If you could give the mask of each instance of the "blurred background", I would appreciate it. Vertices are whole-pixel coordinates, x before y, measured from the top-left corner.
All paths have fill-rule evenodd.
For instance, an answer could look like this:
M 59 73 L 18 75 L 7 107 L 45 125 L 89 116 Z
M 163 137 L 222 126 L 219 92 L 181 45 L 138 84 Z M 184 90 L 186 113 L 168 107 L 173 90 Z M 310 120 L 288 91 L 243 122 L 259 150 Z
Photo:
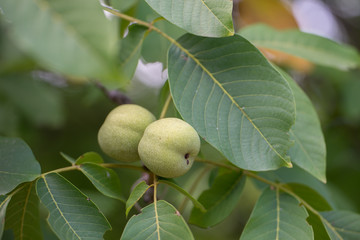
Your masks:
M 166 52 L 170 44 L 156 33 L 150 33 L 144 41 L 141 58 L 133 80 L 127 92 L 108 91 L 93 82 L 81 83 L 70 81 L 39 66 L 37 62 L 20 50 L 11 38 L 8 24 L 0 16 L 0 135 L 23 138 L 33 151 L 44 172 L 67 166 L 67 162 L 59 154 L 63 152 L 75 158 L 86 152 L 93 151 L 100 153 L 107 162 L 112 162 L 101 151 L 97 143 L 97 132 L 108 112 L 120 102 L 126 99 L 146 107 L 158 115 L 161 108 L 163 86 L 166 79 Z M 360 192 L 358 186 L 360 182 L 360 70 L 356 69 L 347 72 L 313 65 L 301 59 L 277 52 L 264 52 L 265 56 L 271 56 L 271 60 L 287 69 L 312 100 L 321 120 L 327 146 L 327 182 L 326 186 L 299 169 L 283 169 L 263 174 L 270 179 L 286 182 L 302 182 L 314 188 L 330 201 L 333 208 L 350 210 L 360 213 Z M 234 0 L 233 18 L 235 27 L 238 29 L 253 23 L 263 22 L 279 29 L 297 28 L 360 48 L 360 0 L 300 0 L 292 1 L 270 0 Z M 238 239 L 244 225 L 263 186 L 248 180 L 237 210 L 223 222 L 211 229 L 202 229 L 191 226 L 197 239 Z M 62 175 L 70 180 L 93 200 L 110 220 L 113 230 L 105 235 L 106 239 L 119 239 L 127 220 L 125 216 L 125 207 L 123 203 L 103 196 L 96 192 L 87 179 L 78 172 L 67 172 Z M 150 22 L 159 16 L 141 0 L 110 0 L 110 4 L 126 13 Z M 141 176 L 137 171 L 116 169 L 122 182 L 124 195 L 128 196 L 131 186 Z M 196 164 L 191 172 L 178 180 L 187 190 L 200 174 L 202 165 Z M 164 21 L 158 21 L 156 25 L 171 36 L 177 37 L 185 32 Z M 168 189 L 162 189 L 162 195 L 177 207 L 182 202 L 183 197 Z M 45 222 L 47 212 L 42 209 L 44 239 L 56 239 Z M 194 193 L 195 197 L 208 186 L 207 176 L 212 175 L 209 170 Z M 4 239 L 12 239 L 11 231 L 5 231 Z M 209 154 L 209 158 L 216 160 L 217 154 Z M 183 216 L 187 217 L 191 206 L 189 205 Z M 204 144 L 203 149 L 210 149 L 208 145 Z M 170 116 L 176 111 L 169 111 Z

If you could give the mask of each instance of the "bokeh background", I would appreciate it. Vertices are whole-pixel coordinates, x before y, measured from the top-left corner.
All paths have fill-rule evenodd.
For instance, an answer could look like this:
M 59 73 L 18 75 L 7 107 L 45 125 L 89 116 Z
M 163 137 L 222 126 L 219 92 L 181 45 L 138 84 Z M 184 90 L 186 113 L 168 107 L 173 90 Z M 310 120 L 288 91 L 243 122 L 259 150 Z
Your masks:
M 169 46 L 168 42 L 155 33 L 150 33 L 144 42 L 141 61 L 138 65 L 132 84 L 127 92 L 105 90 L 94 82 L 78 83 L 47 71 L 39 66 L 34 60 L 19 49 L 11 38 L 8 24 L 0 16 L 0 135 L 23 138 L 32 149 L 44 172 L 67 166 L 67 162 L 60 156 L 60 151 L 75 158 L 86 152 L 93 151 L 100 153 L 107 162 L 112 162 L 101 151 L 97 143 L 97 132 L 108 112 L 117 105 L 124 95 L 133 102 L 145 106 L 158 116 L 162 103 L 161 89 L 166 79 L 166 52 Z M 277 52 L 264 52 L 265 56 L 287 69 L 312 100 L 321 120 L 327 146 L 327 185 L 323 184 L 299 169 L 282 169 L 262 175 L 275 180 L 306 183 L 310 185 L 330 200 L 333 208 L 352 210 L 360 214 L 360 69 L 355 69 L 347 72 L 312 65 L 306 61 Z M 269 0 L 234 0 L 233 18 L 237 29 L 258 22 L 262 22 L 279 29 L 297 28 L 360 48 L 360 0 L 303 0 L 291 1 Z M 246 187 L 236 210 L 222 223 L 211 229 L 202 229 L 191 226 L 197 239 L 238 239 L 243 227 L 260 192 L 262 185 L 248 180 Z M 126 223 L 124 203 L 103 196 L 97 192 L 80 172 L 67 172 L 62 175 L 70 180 L 96 203 L 110 220 L 113 230 L 105 235 L 106 239 L 118 239 Z M 111 0 L 113 5 L 143 20 L 151 21 L 158 16 L 142 1 Z M 177 180 L 185 188 L 189 189 L 194 181 L 200 181 L 194 195 L 196 196 L 208 186 L 208 178 L 213 172 L 207 172 L 201 180 L 197 179 L 204 165 L 196 164 L 190 173 Z M 124 195 L 128 196 L 131 186 L 141 176 L 137 171 L 116 169 L 122 183 Z M 161 196 L 167 199 L 177 207 L 182 202 L 183 197 L 168 189 L 161 189 Z M 179 37 L 183 31 L 164 21 L 158 21 L 157 26 L 173 37 Z M 46 239 L 56 239 L 47 225 L 45 219 L 48 213 L 42 208 L 42 226 Z M 12 239 L 11 231 L 5 231 L 4 239 Z M 186 219 L 191 208 L 190 203 L 184 214 Z M 216 160 L 218 154 L 214 153 L 208 157 Z M 208 145 L 204 144 L 203 148 L 213 152 Z M 174 110 L 170 109 L 169 115 L 174 114 Z

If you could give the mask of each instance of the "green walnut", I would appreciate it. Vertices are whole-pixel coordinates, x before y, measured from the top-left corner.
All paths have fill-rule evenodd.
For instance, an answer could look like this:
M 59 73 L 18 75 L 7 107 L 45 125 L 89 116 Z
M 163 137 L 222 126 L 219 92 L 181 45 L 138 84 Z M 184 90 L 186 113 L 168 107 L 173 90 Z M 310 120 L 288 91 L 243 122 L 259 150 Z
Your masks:
M 191 167 L 195 158 L 198 154 L 200 149 L 200 139 L 194 128 L 183 120 L 175 118 L 164 118 L 151 123 L 146 129 L 143 136 L 140 141 L 138 148 L 139 155 L 144 165 L 155 174 L 162 177 L 171 178 L 180 176 L 186 173 Z
M 146 109 L 140 106 L 132 104 L 125 104 L 117 107 L 110 112 L 106 118 L 98 133 L 98 142 L 104 153 L 116 160 L 126 162 L 132 162 L 140 160 L 138 152 L 138 144 L 147 126 L 151 123 L 156 120 L 153 114 Z

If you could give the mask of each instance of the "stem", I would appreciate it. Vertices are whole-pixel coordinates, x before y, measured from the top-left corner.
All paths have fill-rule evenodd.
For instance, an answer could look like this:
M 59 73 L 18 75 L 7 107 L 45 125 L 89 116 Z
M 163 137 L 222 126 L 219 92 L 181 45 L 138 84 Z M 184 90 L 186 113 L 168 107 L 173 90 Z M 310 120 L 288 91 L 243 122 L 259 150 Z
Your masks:
M 127 15 L 120 12 L 110 7 L 111 6 L 102 5 L 103 9 L 123 19 L 127 20 L 131 22 L 137 23 L 137 24 L 145 26 L 149 28 L 149 30 L 152 30 L 158 33 L 162 36 L 168 40 L 173 44 L 177 46 L 182 48 L 180 44 L 174 39 L 168 35 L 158 28 L 152 25 L 152 24 L 141 20 Z
M 81 165 L 75 165 L 74 163 L 74 165 L 62 168 L 61 168 L 54 170 L 41 174 L 41 177 L 45 177 L 44 176 L 49 174 L 52 173 L 58 173 L 62 172 L 75 170 L 79 170 L 80 166 Z
M 203 170 L 194 181 L 194 183 L 191 188 L 190 188 L 188 193 L 191 195 L 192 195 L 196 188 L 200 182 L 200 181 L 204 176 L 204 175 L 212 168 L 208 167 L 204 169 Z M 189 198 L 185 196 L 183 202 L 180 204 L 179 209 L 178 211 L 181 212 L 184 210 L 189 200 Z
M 103 163 L 98 165 L 109 168 L 126 168 L 140 171 L 144 172 L 148 172 L 144 167 L 131 165 L 122 164 L 110 163 Z
M 160 119 L 164 118 L 168 109 L 169 106 L 172 98 L 170 92 L 169 94 L 164 105 L 159 118 Z
M 295 198 L 304 206 L 310 211 L 320 218 L 324 224 L 326 224 L 329 228 L 333 228 L 333 227 L 327 220 L 323 218 L 321 214 L 303 199 L 295 193 L 293 192 L 289 189 L 284 186 L 284 184 L 278 183 L 273 182 L 269 180 L 259 176 L 254 173 L 244 170 L 243 169 L 243 173 L 249 177 L 251 177 L 257 180 L 267 184 L 273 186 L 294 197 Z
M 241 169 L 224 163 L 218 162 L 216 162 L 209 160 L 198 158 L 196 158 L 195 161 L 204 163 L 212 165 L 219 167 L 221 167 L 229 169 L 235 171 L 241 171 Z
M 303 199 L 295 193 L 293 192 L 289 189 L 284 186 L 284 184 L 274 182 L 264 178 L 252 172 L 246 170 L 242 170 L 245 175 L 267 184 L 283 191 L 297 199 L 298 201 L 310 211 L 320 218 L 328 227 L 332 228 L 332 226 L 327 220 L 323 218 L 321 214 Z M 197 158 L 196 161 L 206 163 L 215 166 L 227 168 L 231 170 L 237 171 L 241 171 L 241 169 L 224 164 L 223 163 L 215 162 L 209 160 L 201 159 Z
M 138 166 L 129 165 L 112 163 L 104 163 L 100 164 L 97 164 L 104 167 L 113 168 L 126 168 L 140 171 L 144 172 L 148 172 L 147 171 L 145 168 Z M 69 171 L 75 170 L 79 170 L 81 167 L 81 165 L 75 165 L 74 163 L 74 165 L 62 168 L 57 169 L 41 174 L 41 177 L 51 173 L 57 173 Z
M 157 184 L 158 186 L 157 178 L 155 174 L 153 174 L 153 178 L 154 192 L 154 208 L 155 216 L 157 231 L 158 238 L 156 239 L 160 239 L 160 230 L 159 219 L 157 207 Z

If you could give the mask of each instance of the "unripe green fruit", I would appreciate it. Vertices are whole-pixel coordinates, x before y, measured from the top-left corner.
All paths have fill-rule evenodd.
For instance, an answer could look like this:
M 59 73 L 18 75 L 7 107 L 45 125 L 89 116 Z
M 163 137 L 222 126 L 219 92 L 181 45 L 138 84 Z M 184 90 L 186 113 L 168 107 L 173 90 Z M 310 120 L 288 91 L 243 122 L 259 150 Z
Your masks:
M 117 107 L 110 112 L 106 118 L 98 133 L 98 142 L 102 150 L 109 156 L 118 161 L 131 162 L 140 160 L 138 153 L 138 144 L 147 126 L 156 119 L 152 113 L 140 106 L 132 104 L 125 104 Z
M 143 136 L 140 141 L 138 148 L 138 151 L 141 159 L 145 166 L 154 173 L 159 176 L 168 178 L 172 178 L 180 176 L 186 173 L 191 167 L 195 158 L 198 154 L 200 149 L 200 139 L 197 133 L 193 127 L 184 121 L 176 118 L 164 118 L 151 123 L 146 129 Z

